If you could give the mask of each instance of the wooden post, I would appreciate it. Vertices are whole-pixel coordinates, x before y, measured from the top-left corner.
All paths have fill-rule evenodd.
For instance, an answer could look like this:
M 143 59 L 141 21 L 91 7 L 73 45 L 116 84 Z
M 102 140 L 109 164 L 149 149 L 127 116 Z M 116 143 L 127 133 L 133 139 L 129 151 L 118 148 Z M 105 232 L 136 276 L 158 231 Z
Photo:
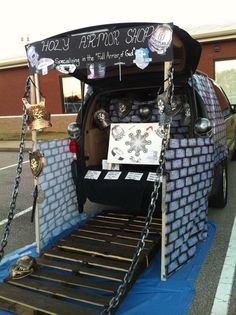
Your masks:
M 166 178 L 167 177 L 163 176 L 162 181 L 162 225 L 161 252 L 161 280 L 166 280 L 165 258 L 165 253 L 166 235 L 166 205 L 165 201 L 166 197 Z M 169 61 L 164 63 L 164 90 L 165 92 L 169 85 L 168 78 L 169 70 L 172 64 L 173 63 Z
M 31 94 L 30 100 L 31 98 L 31 104 L 39 103 L 40 101 L 39 85 L 38 76 L 39 75 L 35 74 L 31 77 L 34 83 L 35 84 L 31 83 L 31 91 L 30 96 Z M 40 253 L 40 242 L 39 223 L 39 211 L 38 202 L 36 202 L 35 213 L 34 221 L 35 223 L 35 233 L 36 249 L 37 253 Z M 38 149 L 37 140 L 37 132 L 36 130 L 32 130 L 32 152 L 36 151 Z M 34 177 L 34 182 L 33 180 L 34 186 L 34 187 L 38 186 L 38 178 Z

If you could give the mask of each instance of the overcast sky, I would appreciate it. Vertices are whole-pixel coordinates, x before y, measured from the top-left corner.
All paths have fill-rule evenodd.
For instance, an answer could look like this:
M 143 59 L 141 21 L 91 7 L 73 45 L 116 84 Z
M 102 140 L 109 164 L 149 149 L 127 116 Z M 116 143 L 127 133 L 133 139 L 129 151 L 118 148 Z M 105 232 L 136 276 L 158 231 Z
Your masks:
M 39 40 L 64 32 L 82 27 L 91 26 L 101 24 L 124 22 L 172 22 L 184 29 L 198 26 L 215 24 L 215 25 L 227 23 L 236 22 L 236 0 L 226 0 L 222 1 L 212 0 L 149 0 L 147 1 L 135 0 L 68 0 L 64 1 L 58 0 L 1 0 L 1 7 L 0 30 L 1 39 L 0 50 L 0 59 L 4 59 L 19 56 L 24 56 L 25 54 L 21 39 L 22 36 L 29 36 L 31 42 Z

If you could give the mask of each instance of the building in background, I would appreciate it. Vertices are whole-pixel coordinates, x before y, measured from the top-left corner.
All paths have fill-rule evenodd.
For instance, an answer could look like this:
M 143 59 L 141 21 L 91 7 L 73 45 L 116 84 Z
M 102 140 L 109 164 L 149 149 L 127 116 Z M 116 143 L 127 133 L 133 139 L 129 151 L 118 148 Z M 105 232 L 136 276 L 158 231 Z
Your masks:
M 236 105 L 236 24 L 226 25 L 227 26 L 197 28 L 188 30 L 190 34 L 202 44 L 202 53 L 198 69 L 216 80 L 224 89 L 231 103 Z M 47 110 L 53 115 L 66 115 L 77 112 L 81 102 L 81 89 L 80 82 L 76 79 L 72 77 L 66 76 L 56 71 L 51 71 L 46 77 L 40 76 L 39 79 L 40 93 L 46 96 L 46 102 Z M 21 98 L 23 97 L 26 79 L 28 75 L 28 67 L 26 62 L 26 58 L 18 58 L 16 59 L 4 60 L 0 61 L 0 98 L 1 102 L 0 111 L 0 116 L 13 116 L 22 115 L 22 107 Z

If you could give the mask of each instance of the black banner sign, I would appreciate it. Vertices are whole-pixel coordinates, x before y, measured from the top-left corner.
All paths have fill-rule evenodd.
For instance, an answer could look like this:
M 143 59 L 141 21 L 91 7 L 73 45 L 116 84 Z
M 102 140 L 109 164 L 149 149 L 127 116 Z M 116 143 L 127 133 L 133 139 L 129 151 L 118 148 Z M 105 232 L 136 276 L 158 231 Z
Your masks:
M 26 52 L 31 73 L 47 74 L 49 70 L 55 68 L 60 71 L 66 73 L 72 73 L 76 69 L 82 69 L 86 68 L 90 70 L 87 77 L 95 75 L 103 76 L 107 67 L 121 64 L 126 66 L 135 65 L 142 69 L 146 68 L 150 63 L 157 62 L 171 61 L 173 57 L 172 48 L 172 24 L 144 24 L 142 25 L 127 27 L 113 27 L 101 29 L 95 29 L 91 31 L 78 30 L 78 33 L 74 32 L 68 33 L 62 38 L 60 35 L 39 41 L 26 46 Z

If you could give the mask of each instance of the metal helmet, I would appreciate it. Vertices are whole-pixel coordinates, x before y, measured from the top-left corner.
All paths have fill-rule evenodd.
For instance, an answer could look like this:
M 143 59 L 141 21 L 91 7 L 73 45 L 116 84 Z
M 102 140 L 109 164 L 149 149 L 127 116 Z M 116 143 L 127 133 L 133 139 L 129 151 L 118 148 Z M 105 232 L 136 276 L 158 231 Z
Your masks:
M 69 124 L 67 128 L 67 132 L 68 132 L 69 139 L 74 140 L 78 139 L 80 135 L 80 128 L 78 124 L 79 123 L 73 122 Z
M 151 106 L 145 105 L 141 106 L 140 105 L 139 112 L 139 116 L 140 116 L 142 121 L 146 122 L 150 121 L 152 114 L 152 109 L 149 107 Z
M 201 137 L 210 137 L 212 133 L 212 126 L 210 120 L 206 118 L 199 118 L 195 121 L 194 130 L 195 134 Z
M 37 267 L 36 259 L 31 256 L 27 255 L 19 258 L 13 266 L 11 266 L 10 271 L 10 278 L 15 279 L 17 279 L 25 277 L 32 273 Z

